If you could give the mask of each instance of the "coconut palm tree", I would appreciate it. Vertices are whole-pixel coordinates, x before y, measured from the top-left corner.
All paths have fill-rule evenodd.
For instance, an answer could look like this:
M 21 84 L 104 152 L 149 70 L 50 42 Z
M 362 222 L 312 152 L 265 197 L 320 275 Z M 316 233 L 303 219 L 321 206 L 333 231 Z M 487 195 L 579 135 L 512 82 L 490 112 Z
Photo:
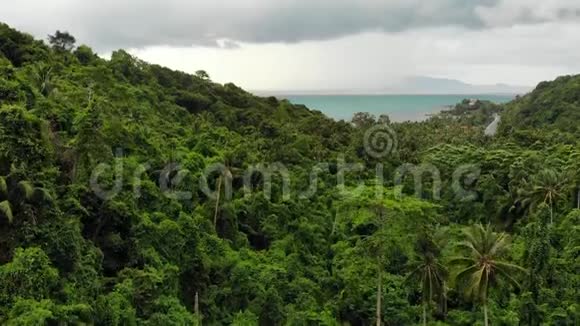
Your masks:
M 235 155 L 233 152 L 229 152 L 224 155 L 224 164 L 220 170 L 220 174 L 217 179 L 216 200 L 214 211 L 214 227 L 217 226 L 217 222 L 220 204 L 221 204 L 221 192 L 222 186 L 229 186 L 229 188 L 226 188 L 226 196 L 231 196 L 231 188 L 235 173 L 236 174 L 243 170 L 235 166 Z
M 382 299 L 383 295 L 382 291 L 383 287 L 383 271 L 385 268 L 385 264 L 384 260 L 385 256 L 385 243 L 388 238 L 385 234 L 386 224 L 386 216 L 385 207 L 380 204 L 371 204 L 370 206 L 375 215 L 375 219 L 374 224 L 380 229 L 370 236 L 363 237 L 362 242 L 363 247 L 366 247 L 368 251 L 374 253 L 374 259 L 376 259 L 377 275 L 377 286 L 376 309 L 376 325 L 381 326 L 383 317 L 382 314 Z
M 422 292 L 423 314 L 423 325 L 427 325 L 427 310 L 430 306 L 434 296 L 438 296 L 444 300 L 445 298 L 445 283 L 448 273 L 446 268 L 439 262 L 438 257 L 440 253 L 441 241 L 434 240 L 429 233 L 425 233 L 419 237 L 415 246 L 415 253 L 419 259 L 412 265 L 412 270 L 406 278 L 405 283 L 413 280 L 421 283 Z
M 376 310 L 376 325 L 381 326 L 383 317 L 382 314 L 382 299 L 383 295 L 382 291 L 383 285 L 383 271 L 385 268 L 385 253 L 386 241 L 388 238 L 385 233 L 387 224 L 386 209 L 384 204 L 377 202 L 368 203 L 368 209 L 375 214 L 373 224 L 379 229 L 373 235 L 363 238 L 362 245 L 375 255 L 377 270 L 377 287 Z
M 522 203 L 530 209 L 535 209 L 540 203 L 544 203 L 548 205 L 550 209 L 550 224 L 553 224 L 553 214 L 554 204 L 560 199 L 565 196 L 567 187 L 566 183 L 567 179 L 562 173 L 552 169 L 546 169 L 542 170 L 531 178 L 530 182 L 524 182 L 524 188 L 520 191 L 520 195 L 522 198 Z
M 463 288 L 468 296 L 478 301 L 482 306 L 484 314 L 484 325 L 489 326 L 488 318 L 487 301 L 489 288 L 498 285 L 503 280 L 514 286 L 519 287 L 519 284 L 514 276 L 516 271 L 526 271 L 521 267 L 507 262 L 501 259 L 508 253 L 510 247 L 509 240 L 509 236 L 505 233 L 494 233 L 490 226 L 484 227 L 480 224 L 463 231 L 467 240 L 462 242 L 457 246 L 464 251 L 464 256 L 456 257 L 450 260 L 450 264 L 462 267 L 457 273 L 455 279 L 458 286 Z
M 233 178 L 233 176 L 229 167 L 228 166 L 224 166 L 224 168 L 218 178 L 217 183 L 217 190 L 216 201 L 214 211 L 214 227 L 218 226 L 217 225 L 217 219 L 220 205 L 221 193 L 222 183 L 226 182 L 230 182 Z
M 361 238 L 361 244 L 371 256 L 371 259 L 376 260 L 377 276 L 376 316 L 376 325 L 381 326 L 383 318 L 382 305 L 383 291 L 383 272 L 385 268 L 385 259 L 386 255 L 385 250 L 389 238 L 387 234 L 387 208 L 382 199 L 372 197 L 376 192 L 375 188 L 368 187 L 356 192 L 346 191 L 347 196 L 341 207 L 345 209 L 348 214 L 353 213 L 359 215 L 361 210 L 365 212 L 358 217 L 353 217 L 355 224 L 369 223 L 373 225 L 378 229 L 371 235 L 366 235 Z

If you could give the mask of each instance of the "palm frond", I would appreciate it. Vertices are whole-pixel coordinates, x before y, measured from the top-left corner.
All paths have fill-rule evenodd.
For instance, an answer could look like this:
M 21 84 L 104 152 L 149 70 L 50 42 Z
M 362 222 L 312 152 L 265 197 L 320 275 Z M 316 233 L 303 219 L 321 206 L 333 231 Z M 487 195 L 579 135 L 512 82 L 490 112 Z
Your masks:
M 4 198 L 5 197 L 7 196 L 7 190 L 8 192 L 6 180 L 4 177 L 0 177 L 0 196 Z
M 467 282 L 464 285 L 464 292 L 466 296 L 471 297 L 476 297 L 481 298 L 480 294 L 482 290 L 481 289 L 485 282 L 484 277 L 484 268 L 478 266 L 475 270 L 464 276 Z
M 506 249 L 509 244 L 509 236 L 505 233 L 500 233 L 495 239 L 492 244 L 489 250 L 489 255 L 493 255 L 500 254 Z
M 32 198 L 34 192 L 34 188 L 31 182 L 27 181 L 19 181 L 17 187 L 19 191 L 20 197 L 19 199 L 24 200 L 28 200 Z
M 497 268 L 496 271 L 500 274 L 513 286 L 517 288 L 520 288 L 520 284 L 519 283 L 512 275 L 510 272 L 502 268 Z
M 33 189 L 33 193 L 31 197 L 32 201 L 36 203 L 52 203 L 53 199 L 49 191 L 43 188 L 38 187 Z
M 449 273 L 446 267 L 442 264 L 436 261 L 435 266 L 437 269 L 437 273 L 441 275 L 443 279 L 444 278 L 448 278 L 447 277 Z
M 452 265 L 469 265 L 474 263 L 474 259 L 473 258 L 465 257 L 453 257 L 449 259 L 449 264 Z
M 421 265 L 417 267 L 406 276 L 403 282 L 403 284 L 405 284 L 416 278 L 420 277 L 422 269 L 423 269 L 423 265 Z
M 6 200 L 1 202 L 0 203 L 0 213 L 6 218 L 7 218 L 9 223 L 11 224 L 13 221 L 13 216 L 11 207 L 10 203 Z
M 487 295 L 489 287 L 495 284 L 502 278 L 513 284 L 517 284 L 512 271 L 523 271 L 524 269 L 516 265 L 498 260 L 502 255 L 510 247 L 509 236 L 505 233 L 495 233 L 489 224 L 485 227 L 478 225 L 472 227 L 465 232 L 467 240 L 460 247 L 466 251 L 467 256 L 463 256 L 451 258 L 450 264 L 462 266 L 467 266 L 458 272 L 455 278 L 457 285 L 463 288 L 466 295 L 472 296 L 484 302 L 487 300 Z
M 528 273 L 528 271 L 524 268 L 520 266 L 513 264 L 505 262 L 499 261 L 495 261 L 494 264 L 496 267 L 500 267 L 500 269 L 503 269 L 511 273 L 514 272 L 519 272 Z
M 477 264 L 473 264 L 461 270 L 457 273 L 455 277 L 456 283 L 463 287 L 470 283 L 471 277 L 473 273 L 477 272 L 480 268 Z
M 470 241 L 460 241 L 456 246 L 456 248 L 461 250 L 461 249 L 469 251 L 472 256 L 477 258 L 481 257 L 483 253 L 480 248 L 476 248 L 474 243 Z

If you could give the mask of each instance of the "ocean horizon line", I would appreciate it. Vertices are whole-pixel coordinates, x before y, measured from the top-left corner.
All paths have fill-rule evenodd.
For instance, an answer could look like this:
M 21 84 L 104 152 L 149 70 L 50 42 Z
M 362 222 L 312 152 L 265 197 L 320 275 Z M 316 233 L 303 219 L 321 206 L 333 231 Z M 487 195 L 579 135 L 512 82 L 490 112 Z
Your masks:
M 351 92 L 353 93 L 345 92 L 314 92 L 304 91 L 306 92 L 292 91 L 281 92 L 271 91 L 260 91 L 250 90 L 251 93 L 258 96 L 273 96 L 282 98 L 286 96 L 464 96 L 468 97 L 487 96 L 513 96 L 524 95 L 520 92 L 474 92 L 470 93 L 454 92 L 429 93 L 429 92 L 375 92 Z

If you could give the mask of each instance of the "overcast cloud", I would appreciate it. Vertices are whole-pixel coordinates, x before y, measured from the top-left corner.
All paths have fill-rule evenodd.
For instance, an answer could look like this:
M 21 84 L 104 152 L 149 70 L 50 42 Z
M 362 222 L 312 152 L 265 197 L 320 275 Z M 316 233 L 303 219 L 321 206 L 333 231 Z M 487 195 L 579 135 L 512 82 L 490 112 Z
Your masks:
M 576 37 L 580 34 L 580 0 L 355 0 L 200 0 L 194 1 L 162 0 L 84 0 L 18 0 L 2 6 L 0 20 L 43 39 L 57 29 L 70 31 L 82 43 L 87 43 L 102 54 L 118 48 L 127 48 L 145 59 L 184 70 L 205 69 L 219 81 L 233 80 L 243 86 L 258 89 L 314 87 L 323 82 L 328 88 L 341 87 L 352 88 L 361 84 L 385 83 L 397 76 L 418 74 L 454 78 L 476 83 L 504 82 L 530 84 L 564 72 L 573 73 L 578 67 L 580 48 Z M 505 77 L 497 74 L 502 71 L 508 72 Z
M 45 1 L 31 0 L 20 0 L 3 7 L 0 17 L 36 33 L 46 32 L 47 27 L 69 29 L 82 40 L 102 50 L 109 50 L 121 47 L 143 47 L 159 45 L 189 46 L 193 44 L 202 45 L 215 45 L 218 39 L 255 43 L 284 42 L 291 43 L 308 40 L 324 40 L 371 31 L 400 32 L 416 28 L 429 27 L 459 26 L 471 29 L 482 29 L 527 24 L 576 20 L 580 18 L 580 0 L 547 0 L 541 1 L 519 0 L 310 0 L 206 0 L 189 1 L 169 0 L 104 0 L 96 1 L 62 0 Z

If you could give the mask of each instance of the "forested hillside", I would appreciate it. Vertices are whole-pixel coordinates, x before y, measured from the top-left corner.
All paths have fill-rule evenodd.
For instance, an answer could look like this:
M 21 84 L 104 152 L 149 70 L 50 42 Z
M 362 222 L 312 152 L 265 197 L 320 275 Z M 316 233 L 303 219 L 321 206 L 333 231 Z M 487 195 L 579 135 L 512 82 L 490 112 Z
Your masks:
M 509 122 L 505 127 L 506 131 L 511 131 L 515 129 L 532 129 L 530 128 L 556 129 L 569 132 L 577 135 L 580 131 L 579 120 L 580 122 L 580 76 L 562 76 L 551 82 L 541 82 L 534 91 L 508 104 Z
M 57 32 L 44 43 L 0 23 L 0 324 L 15 325 L 400 325 L 426 324 L 435 325 L 576 325 L 580 323 L 580 118 L 580 77 L 565 77 L 540 84 L 534 92 L 502 106 L 480 101 L 473 107 L 461 102 L 454 109 L 423 122 L 391 123 L 387 118 L 358 113 L 351 122 L 335 121 L 317 112 L 281 99 L 256 97 L 233 84 L 216 84 L 204 70 L 192 75 L 141 61 L 120 49 L 107 60 L 100 58 L 86 45 L 77 46 L 71 34 Z M 503 116 L 499 134 L 492 139 L 482 132 L 496 112 Z

